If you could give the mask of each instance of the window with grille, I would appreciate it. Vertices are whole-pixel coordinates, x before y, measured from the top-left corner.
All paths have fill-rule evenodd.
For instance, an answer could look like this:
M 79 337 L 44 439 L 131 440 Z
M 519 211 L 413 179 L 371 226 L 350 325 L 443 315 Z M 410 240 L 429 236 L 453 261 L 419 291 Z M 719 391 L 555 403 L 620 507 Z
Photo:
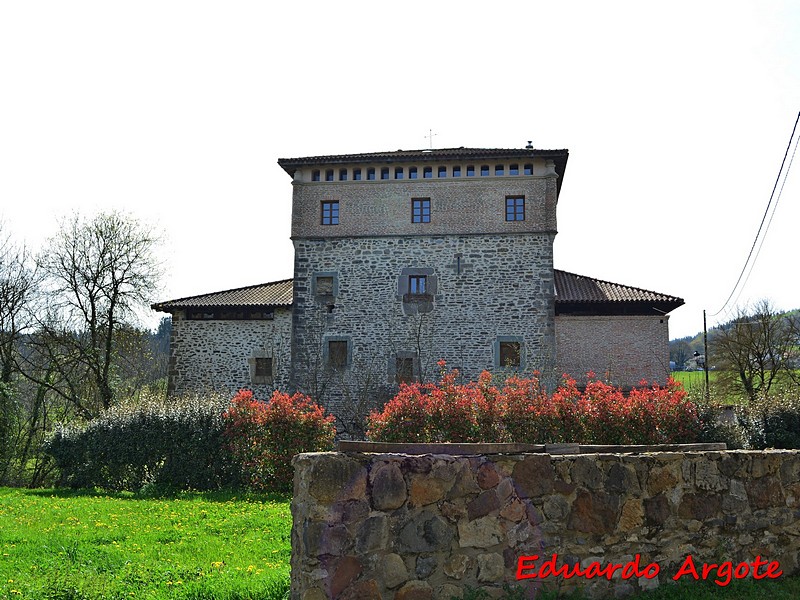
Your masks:
M 431 219 L 431 206 L 429 198 L 419 198 L 417 199 L 412 199 L 412 223 L 429 223 Z
M 525 221 L 525 196 L 508 196 L 506 199 L 506 221 Z
M 323 201 L 321 205 L 321 225 L 337 225 L 339 222 L 339 201 Z

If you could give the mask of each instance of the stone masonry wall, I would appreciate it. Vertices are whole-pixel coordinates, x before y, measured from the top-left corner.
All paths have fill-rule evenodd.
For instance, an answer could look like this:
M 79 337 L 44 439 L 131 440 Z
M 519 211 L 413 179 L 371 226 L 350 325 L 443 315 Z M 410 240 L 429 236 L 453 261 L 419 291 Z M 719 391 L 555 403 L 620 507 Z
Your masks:
M 267 400 L 275 388 L 287 389 L 290 367 L 291 311 L 287 309 L 275 309 L 273 320 L 187 320 L 173 317 L 170 345 L 169 392 L 177 394 L 192 392 L 212 391 L 232 394 L 244 387 L 252 389 L 257 398 Z M 253 359 L 257 357 L 271 357 L 273 361 L 273 383 L 253 383 Z
M 503 339 L 521 343 L 522 352 L 521 370 L 529 372 L 552 362 L 554 355 L 552 235 L 532 233 L 502 236 L 488 235 L 295 240 L 295 264 L 292 354 L 293 386 L 324 400 L 328 408 L 339 415 L 360 389 L 370 396 L 375 395 L 361 385 L 368 377 L 372 385 L 397 390 L 394 378 L 396 357 L 407 356 L 414 359 L 415 377 L 428 381 L 439 377 L 438 359 L 444 359 L 469 379 L 476 379 L 483 369 L 497 370 L 498 343 Z M 334 338 L 349 343 L 348 367 L 335 371 L 325 368 L 325 344 Z M 403 293 L 411 269 L 428 275 L 429 301 L 408 300 Z M 335 294 L 324 296 L 315 295 L 316 276 L 335 276 Z
M 318 453 L 295 456 L 291 574 L 291 597 L 296 600 L 350 599 L 443 600 L 461 596 L 467 587 L 485 589 L 491 598 L 500 596 L 503 584 L 520 585 L 531 598 L 540 583 L 537 579 L 516 580 L 520 557 L 528 557 L 524 572 L 530 574 L 556 554 L 556 566 L 624 564 L 637 559 L 641 572 L 650 562 L 658 566 L 657 577 L 633 576 L 624 579 L 618 569 L 610 581 L 603 577 L 547 577 L 545 586 L 582 587 L 593 597 L 616 596 L 669 583 L 689 558 L 700 573 L 704 564 L 761 560 L 778 562 L 779 570 L 788 575 L 797 570 L 800 537 L 800 453 L 793 451 L 733 451 L 715 452 L 562 455 L 534 454 L 476 456 Z M 709 579 L 725 578 L 720 571 L 712 570 Z
M 555 319 L 557 362 L 559 372 L 568 374 L 580 382 L 590 370 L 598 376 L 624 388 L 635 387 L 642 379 L 664 383 L 669 373 L 668 316 L 572 316 L 558 315 Z

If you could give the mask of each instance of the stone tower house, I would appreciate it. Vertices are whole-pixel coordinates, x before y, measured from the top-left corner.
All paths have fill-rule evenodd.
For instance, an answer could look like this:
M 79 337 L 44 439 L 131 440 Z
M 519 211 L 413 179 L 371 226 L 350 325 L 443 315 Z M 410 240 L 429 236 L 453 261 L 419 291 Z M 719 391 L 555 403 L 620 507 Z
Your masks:
M 568 158 L 567 150 L 538 150 L 529 146 L 523 149 L 439 149 L 281 159 L 277 162 L 293 179 L 291 235 L 295 251 L 293 279 L 154 304 L 153 308 L 173 314 L 170 379 L 172 393 L 207 387 L 232 390 L 250 386 L 263 399 L 275 388 L 303 391 L 322 401 L 340 420 L 339 428 L 355 434 L 365 411 L 395 392 L 399 382 L 437 379 L 441 358 L 471 381 L 483 371 L 529 373 L 535 370 L 556 381 L 564 371 L 579 377 L 591 369 L 626 388 L 644 378 L 663 381 L 668 371 L 668 312 L 684 303 L 678 298 L 553 269 L 553 243 L 557 231 L 556 210 Z
M 553 257 L 558 192 L 567 162 L 567 151 L 461 149 L 283 159 L 278 162 L 293 178 L 292 238 L 295 250 L 292 331 L 292 386 L 313 391 L 322 386 L 335 398 L 353 401 L 365 376 L 386 388 L 400 380 L 427 379 L 437 375 L 437 360 L 444 359 L 470 380 L 485 370 L 509 369 L 529 371 L 554 365 L 555 353 Z

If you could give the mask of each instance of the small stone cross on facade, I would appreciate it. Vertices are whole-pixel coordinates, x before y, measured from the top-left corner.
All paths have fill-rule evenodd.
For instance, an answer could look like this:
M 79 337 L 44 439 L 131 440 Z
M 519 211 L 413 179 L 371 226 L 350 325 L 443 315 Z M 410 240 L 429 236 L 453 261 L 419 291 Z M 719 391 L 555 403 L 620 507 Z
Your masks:
M 467 269 L 471 268 L 473 266 L 465 263 L 463 256 L 460 252 L 454 255 L 454 263 L 448 266 L 453 269 L 456 275 L 460 275 Z

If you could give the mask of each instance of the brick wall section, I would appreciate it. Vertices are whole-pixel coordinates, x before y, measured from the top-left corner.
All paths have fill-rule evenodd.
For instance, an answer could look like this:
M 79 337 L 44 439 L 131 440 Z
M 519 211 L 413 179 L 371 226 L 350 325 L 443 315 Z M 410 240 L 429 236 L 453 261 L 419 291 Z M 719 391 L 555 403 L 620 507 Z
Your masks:
M 557 358 L 558 369 L 579 381 L 584 380 L 587 372 L 592 371 L 602 378 L 608 378 L 613 384 L 627 388 L 638 385 L 642 378 L 664 384 L 669 373 L 668 316 L 572 316 L 558 315 L 555 319 Z
M 327 182 L 303 183 L 300 171 L 293 182 L 292 238 L 396 235 L 471 234 L 514 232 L 556 231 L 557 176 L 554 171 L 547 175 L 404 180 Z M 505 222 L 505 199 L 507 195 L 525 195 L 525 221 Z M 411 198 L 431 198 L 431 222 L 426 224 L 411 222 Z M 338 225 L 321 225 L 320 203 L 324 200 L 339 200 L 340 221 Z
M 519 556 L 539 556 L 535 566 L 557 554 L 557 565 L 623 564 L 640 555 L 640 568 L 654 562 L 660 570 L 656 578 L 633 577 L 623 580 L 619 570 L 612 580 L 550 577 L 550 586 L 588 588 L 589 597 L 618 597 L 669 583 L 690 554 L 699 571 L 703 563 L 753 561 L 755 557 L 777 562 L 785 575 L 797 572 L 800 543 L 800 453 L 794 451 L 705 452 L 552 456 L 545 454 L 473 456 L 316 453 L 296 456 L 292 518 L 291 597 L 295 600 L 378 598 L 389 600 L 445 600 L 462 595 L 467 587 L 484 589 L 491 598 L 501 595 L 503 583 L 522 586 L 530 598 L 535 595 L 535 581 L 515 581 Z
M 476 379 L 483 369 L 494 370 L 497 336 L 510 336 L 523 342 L 523 371 L 551 364 L 554 357 L 552 235 L 532 233 L 500 236 L 474 235 L 295 240 L 295 266 L 292 353 L 293 385 L 302 390 L 322 398 L 318 390 L 324 390 L 327 407 L 337 414 L 344 409 L 345 395 L 358 389 L 357 380 L 371 373 L 374 384 L 395 389 L 392 377 L 396 354 L 405 352 L 416 356 L 416 374 L 425 380 L 438 379 L 437 360 L 444 359 L 469 379 Z M 435 291 L 429 303 L 407 303 L 401 294 L 405 269 L 423 269 L 435 283 Z M 341 374 L 326 371 L 322 359 L 327 338 L 349 339 L 353 363 Z M 318 300 L 314 294 L 314 274 L 335 272 L 339 289 L 334 299 Z M 337 387 L 340 374 L 347 385 Z
M 212 391 L 232 394 L 244 387 L 252 389 L 258 399 L 268 399 L 275 387 L 286 389 L 289 377 L 290 364 L 291 312 L 287 309 L 274 309 L 274 320 L 183 320 L 180 314 L 173 316 L 170 355 L 169 392 L 177 394 L 192 392 Z M 274 380 L 272 385 L 251 383 L 251 359 L 257 356 L 273 357 Z

